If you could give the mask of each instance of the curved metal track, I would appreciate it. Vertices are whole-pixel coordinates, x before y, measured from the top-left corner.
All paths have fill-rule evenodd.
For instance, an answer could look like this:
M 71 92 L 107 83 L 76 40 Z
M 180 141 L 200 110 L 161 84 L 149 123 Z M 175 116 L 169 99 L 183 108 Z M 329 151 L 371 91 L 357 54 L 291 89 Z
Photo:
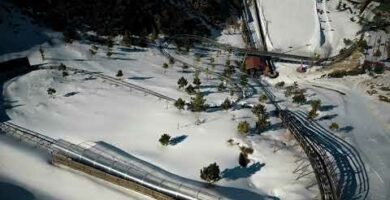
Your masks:
M 313 121 L 308 120 L 306 114 L 301 112 L 295 113 L 286 109 L 282 109 L 278 104 L 272 91 L 263 83 L 257 79 L 252 79 L 259 85 L 280 114 L 280 116 L 284 124 L 290 130 L 307 155 L 315 174 L 321 194 L 321 199 L 326 200 L 353 199 L 364 199 L 368 196 L 369 187 L 367 173 L 364 165 L 357 151 L 349 144 L 325 129 Z M 268 54 L 261 51 L 256 51 L 234 48 L 228 45 L 219 44 L 209 39 L 196 36 L 182 35 L 183 39 L 195 39 L 201 42 L 211 43 L 214 48 L 220 48 L 224 50 L 235 50 L 247 53 L 251 51 L 263 55 L 277 55 L 272 53 Z M 159 45 L 163 54 L 170 58 L 173 57 L 164 49 L 168 48 L 170 40 L 167 40 L 165 46 Z M 288 58 L 299 58 L 297 57 L 291 57 L 289 54 Z M 181 61 L 176 58 L 175 60 Z

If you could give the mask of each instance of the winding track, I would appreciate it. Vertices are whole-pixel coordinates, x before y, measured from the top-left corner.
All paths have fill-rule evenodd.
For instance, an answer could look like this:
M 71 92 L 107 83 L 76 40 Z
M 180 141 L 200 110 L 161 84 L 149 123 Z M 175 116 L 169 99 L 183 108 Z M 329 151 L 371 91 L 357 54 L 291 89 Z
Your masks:
M 369 188 L 367 173 L 364 165 L 358 153 L 353 146 L 328 131 L 316 122 L 308 120 L 306 114 L 302 112 L 295 113 L 286 109 L 281 109 L 277 102 L 273 93 L 261 80 L 253 79 L 259 85 L 280 114 L 280 116 L 285 126 L 287 126 L 304 150 L 308 157 L 316 176 L 322 199 L 327 200 L 352 199 L 367 199 Z M 257 53 L 256 55 L 276 55 L 259 51 L 255 51 L 231 47 L 230 45 L 220 44 L 209 39 L 196 36 L 186 35 L 181 35 L 165 40 L 164 45 L 160 45 L 160 49 L 163 54 L 169 58 L 174 58 L 178 63 L 182 61 L 169 54 L 168 47 L 170 42 L 180 38 L 185 40 L 194 39 L 201 43 L 206 42 L 206 48 L 210 45 L 224 50 L 242 53 Z M 297 57 L 291 55 L 286 57 L 296 59 Z M 328 60 L 337 60 L 339 56 Z M 307 61 L 312 61 L 312 58 L 308 58 Z M 191 66 L 189 62 L 185 64 Z

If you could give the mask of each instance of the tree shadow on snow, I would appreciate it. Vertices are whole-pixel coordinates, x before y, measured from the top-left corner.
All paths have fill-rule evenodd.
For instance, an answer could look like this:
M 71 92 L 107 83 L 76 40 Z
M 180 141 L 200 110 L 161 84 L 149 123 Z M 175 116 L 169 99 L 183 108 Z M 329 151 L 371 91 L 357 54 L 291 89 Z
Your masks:
M 221 173 L 222 178 L 228 180 L 236 180 L 242 178 L 248 178 L 257 172 L 261 170 L 261 168 L 265 166 L 265 163 L 261 164 L 258 162 L 257 162 L 246 168 L 244 167 L 238 166 L 230 169 L 226 169 L 223 171 Z
M 133 80 L 146 80 L 154 78 L 155 77 L 145 77 L 135 76 L 131 76 L 133 77 L 129 77 L 128 79 Z
M 323 112 L 325 111 L 329 111 L 339 106 L 335 105 L 324 105 L 320 107 L 319 110 Z
M 188 136 L 189 135 L 180 135 L 182 136 L 178 136 L 173 138 L 169 141 L 169 144 L 174 146 L 184 141 Z
M 70 92 L 66 94 L 65 93 L 64 97 L 69 97 L 79 94 L 79 92 Z
M 330 120 L 338 116 L 338 114 L 328 114 L 330 115 L 326 115 L 319 118 L 318 121 Z
M 339 131 L 348 133 L 352 131 L 354 128 L 355 127 L 350 126 L 347 126 L 340 128 Z

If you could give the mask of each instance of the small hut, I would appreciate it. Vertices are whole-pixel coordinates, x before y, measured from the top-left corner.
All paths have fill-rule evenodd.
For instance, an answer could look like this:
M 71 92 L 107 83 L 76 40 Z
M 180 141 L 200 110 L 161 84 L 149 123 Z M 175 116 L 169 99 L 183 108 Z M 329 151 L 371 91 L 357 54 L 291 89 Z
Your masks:
M 245 59 L 245 69 L 246 69 L 248 73 L 255 73 L 260 71 L 263 72 L 267 70 L 268 70 L 268 66 L 264 60 L 260 57 L 254 56 L 247 56 Z

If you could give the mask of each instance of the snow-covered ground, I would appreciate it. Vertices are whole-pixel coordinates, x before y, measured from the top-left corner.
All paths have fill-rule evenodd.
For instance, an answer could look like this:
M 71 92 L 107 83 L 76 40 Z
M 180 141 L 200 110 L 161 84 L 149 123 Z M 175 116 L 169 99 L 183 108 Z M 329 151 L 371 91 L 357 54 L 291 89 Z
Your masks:
M 352 13 L 348 10 L 340 11 L 336 9 L 339 2 L 338 0 L 320 0 L 316 1 L 310 0 L 284 0 L 280 1 L 266 0 L 257 0 L 257 4 L 259 8 L 264 32 L 265 33 L 267 46 L 270 51 L 287 53 L 299 55 L 312 56 L 319 53 L 322 57 L 337 55 L 341 49 L 345 47 L 343 40 L 344 38 L 353 39 L 357 38 L 356 33 L 361 29 L 357 22 L 358 18 L 356 12 L 358 11 L 348 4 L 351 9 Z M 355 22 L 350 21 L 353 17 Z
M 285 81 L 288 86 L 296 81 L 300 87 L 308 89 L 307 94 L 308 100 L 320 99 L 324 107 L 317 118 L 318 122 L 325 127 L 329 127 L 332 122 L 337 122 L 341 128 L 335 134 L 340 136 L 352 144 L 359 152 L 366 166 L 369 178 L 369 199 L 388 199 L 390 195 L 389 191 L 386 189 L 390 187 L 390 177 L 388 172 L 390 169 L 390 150 L 388 147 L 390 143 L 390 104 L 385 102 L 379 101 L 377 97 L 368 95 L 366 91 L 369 88 L 367 83 L 373 82 L 377 85 L 382 86 L 390 85 L 389 77 L 390 73 L 388 72 L 375 79 L 366 75 L 362 75 L 354 77 L 348 77 L 340 79 L 333 79 L 319 78 L 323 73 L 317 72 L 313 69 L 309 72 L 304 74 L 296 72 L 296 65 L 278 63 L 277 68 L 281 75 L 276 79 L 269 79 L 268 81 L 274 84 L 280 81 Z M 309 105 L 294 108 L 290 100 L 283 104 L 291 109 L 302 109 L 308 111 L 310 107 Z M 282 90 L 275 90 L 279 99 L 285 99 Z M 344 95 L 339 92 L 346 93 Z
M 241 194 L 240 199 L 255 199 L 273 197 L 284 199 L 313 199 L 318 193 L 317 186 L 308 187 L 316 180 L 313 174 L 297 180 L 298 174 L 292 173 L 298 164 L 294 161 L 304 155 L 297 144 L 280 124 L 280 120 L 272 115 L 270 119 L 273 127 L 261 135 L 240 136 L 237 132 L 237 123 L 245 119 L 254 126 L 255 119 L 249 108 L 226 111 L 213 111 L 197 114 L 186 111 L 179 112 L 171 103 L 137 91 L 111 84 L 101 79 L 78 73 L 71 72 L 65 78 L 58 70 L 36 70 L 9 80 L 2 85 L 4 100 L 8 102 L 6 113 L 13 123 L 57 139 L 61 138 L 77 144 L 86 142 L 105 141 L 137 157 L 154 164 L 170 172 L 200 182 L 199 169 L 213 162 L 218 162 L 224 178 L 215 184 L 220 186 L 243 189 L 239 194 L 231 194 L 231 189 L 226 189 L 226 195 L 236 197 Z M 169 61 L 155 48 L 128 48 L 116 45 L 110 58 L 106 57 L 107 47 L 100 46 L 97 54 L 93 56 L 89 51 L 91 45 L 87 41 L 83 41 L 66 44 L 62 42 L 59 34 L 31 25 L 30 43 L 23 48 L 15 49 L 2 46 L 1 60 L 8 60 L 19 54 L 28 56 L 32 64 L 45 63 L 52 66 L 62 63 L 70 67 L 103 73 L 114 77 L 119 69 L 123 71 L 123 80 L 139 85 L 174 98 L 181 97 L 189 101 L 190 96 L 177 87 L 177 81 L 182 75 L 192 83 L 194 70 L 190 69 L 183 72 L 180 64 L 175 64 L 164 72 L 163 63 Z M 54 167 L 48 163 L 48 156 L 38 150 L 26 147 L 5 136 L 0 137 L 0 183 L 0 190 L 11 186 L 23 190 L 26 195 L 32 195 L 40 199 L 147 199 L 131 191 L 127 191 L 83 175 Z M 231 95 L 228 91 L 218 92 L 216 88 L 221 81 L 216 77 L 202 72 L 200 77 L 203 85 L 201 91 L 206 94 L 207 104 L 218 104 Z M 243 145 L 252 147 L 254 151 L 249 168 L 240 168 L 238 162 L 239 148 L 235 145 L 231 146 L 226 141 L 231 138 Z M 157 139 L 164 133 L 183 138 L 178 144 L 165 147 L 161 146 Z M 9 41 L 16 41 L 20 33 L 10 34 L 14 29 L 4 26 L 2 30 Z M 226 58 L 226 53 L 216 60 L 216 71 L 222 71 Z M 250 104 L 258 103 L 258 93 L 245 101 Z M 48 38 L 47 43 L 36 39 L 35 34 L 44 35 Z M 55 88 L 56 93 L 53 97 L 47 94 L 48 87 Z M 38 50 L 41 45 L 46 59 L 43 62 Z M 13 14 L 9 21 L 19 19 L 21 15 Z M 204 120 L 202 124 L 196 125 L 197 118 Z M 23 19 L 18 27 L 23 27 L 27 23 Z M 273 107 L 267 104 L 267 110 L 272 111 Z M 191 53 L 188 59 L 195 60 Z M 204 58 L 200 63 L 207 62 Z

